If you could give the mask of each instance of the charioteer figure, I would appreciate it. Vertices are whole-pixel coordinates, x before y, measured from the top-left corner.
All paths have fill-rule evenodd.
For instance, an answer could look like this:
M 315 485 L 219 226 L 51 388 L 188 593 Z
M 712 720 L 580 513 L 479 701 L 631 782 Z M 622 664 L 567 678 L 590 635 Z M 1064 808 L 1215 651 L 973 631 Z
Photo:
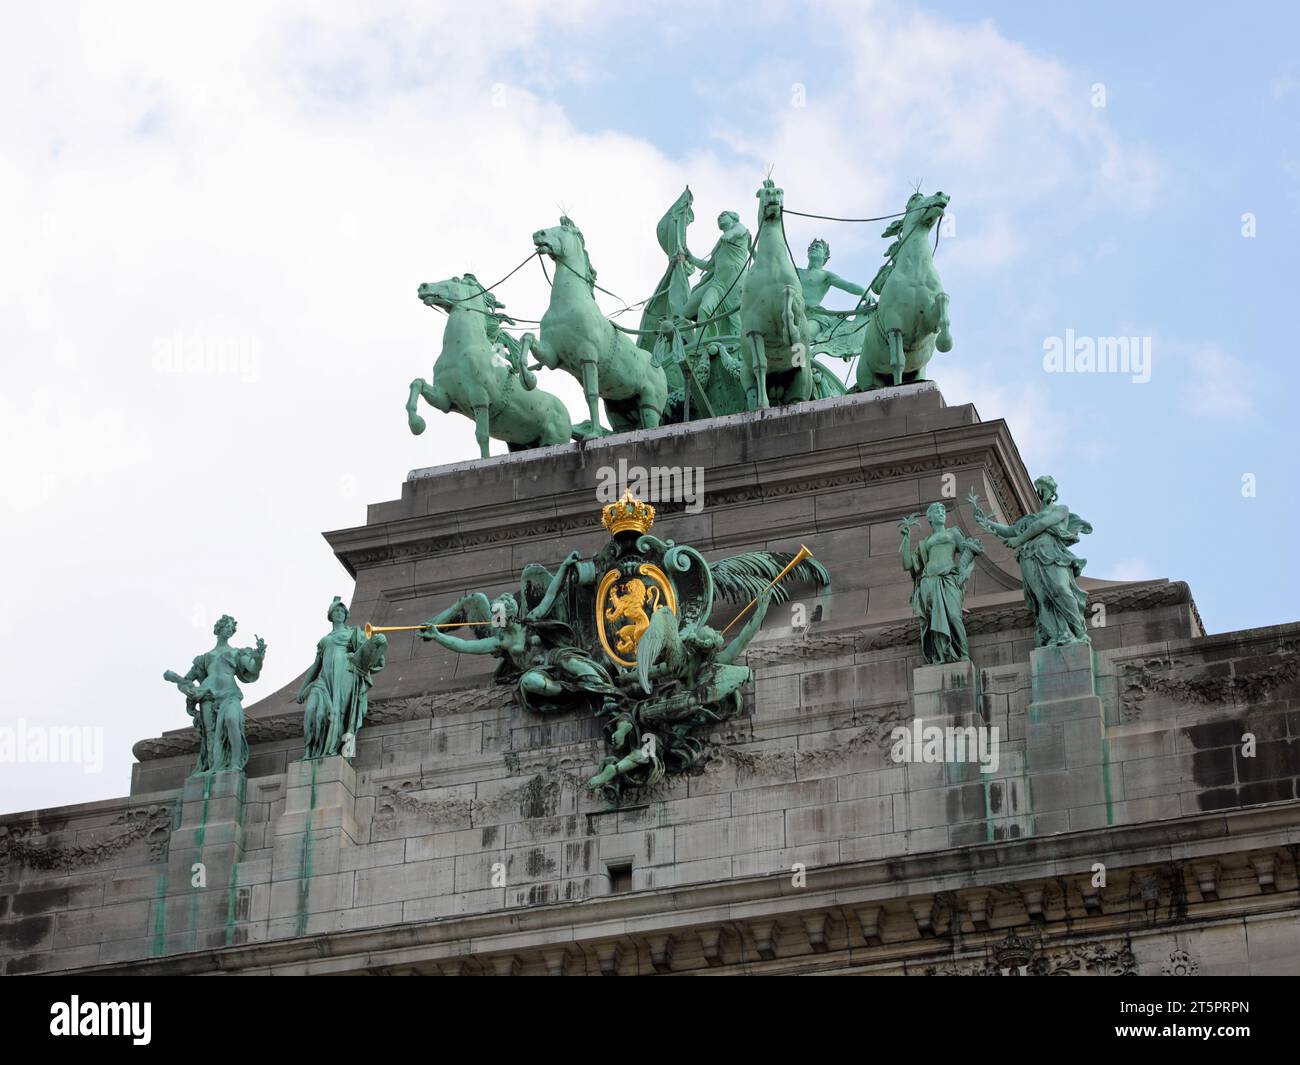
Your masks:
M 797 269 L 805 304 L 805 312 L 808 318 L 818 324 L 820 337 L 826 336 L 837 325 L 838 317 L 828 313 L 822 302 L 832 288 L 860 297 L 865 296 L 866 290 L 863 286 L 847 281 L 825 268 L 830 256 L 829 245 L 823 238 L 816 238 L 810 244 L 807 251 L 808 263 L 806 267 Z

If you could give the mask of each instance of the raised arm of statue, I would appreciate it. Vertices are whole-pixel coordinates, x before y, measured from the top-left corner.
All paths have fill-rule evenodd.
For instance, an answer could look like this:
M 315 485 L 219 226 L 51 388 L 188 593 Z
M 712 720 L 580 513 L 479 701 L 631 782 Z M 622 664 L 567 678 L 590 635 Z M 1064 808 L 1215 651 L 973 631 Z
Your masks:
M 1067 517 L 1069 513 L 1068 508 L 1061 504 L 1053 504 L 1047 506 L 1025 524 L 1025 527 L 1006 541 L 1008 547 L 1017 548 L 1038 536 Z
M 498 651 L 501 645 L 499 640 L 494 637 L 467 639 L 454 636 L 435 629 L 428 635 L 420 633 L 421 638 L 430 639 L 449 649 L 458 653 L 477 654 L 492 654 Z
M 1011 526 L 994 522 L 991 517 L 982 510 L 979 504 L 980 497 L 972 488 L 967 498 L 972 506 L 974 519 L 981 528 L 1006 541 L 1016 536 L 1016 530 Z
M 900 523 L 899 528 L 901 536 L 899 548 L 900 560 L 905 571 L 914 574 L 918 573 L 922 565 L 921 561 L 913 554 L 911 546 L 911 529 L 920 523 L 920 517 L 916 514 L 906 516 Z
M 854 295 L 862 296 L 867 292 L 865 288 L 854 283 L 846 281 L 834 273 L 826 271 L 826 281 L 830 286 Z
M 238 653 L 236 675 L 239 680 L 245 682 L 253 682 L 259 679 L 264 659 L 266 648 L 265 642 L 260 636 L 256 636 L 256 648 L 241 648 Z
M 526 615 L 530 619 L 537 619 L 545 616 L 550 610 L 568 578 L 569 570 L 580 562 L 582 557 L 579 552 L 575 551 L 564 559 L 553 576 L 546 592 L 541 601 Z

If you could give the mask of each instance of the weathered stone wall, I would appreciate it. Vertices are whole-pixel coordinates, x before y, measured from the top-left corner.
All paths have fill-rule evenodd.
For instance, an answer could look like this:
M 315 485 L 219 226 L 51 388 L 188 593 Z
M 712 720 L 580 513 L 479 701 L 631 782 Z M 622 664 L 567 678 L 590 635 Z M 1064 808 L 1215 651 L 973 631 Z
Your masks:
M 468 590 L 508 590 L 525 563 L 596 551 L 606 537 L 596 524 L 595 469 L 619 461 L 705 466 L 706 508 L 697 515 L 664 508 L 654 532 L 699 547 L 709 558 L 807 543 L 833 574 L 833 594 L 807 601 L 813 621 L 805 630 L 775 609 L 747 657 L 756 674 L 742 715 L 724 725 L 705 764 L 611 807 L 582 788 L 605 752 L 594 718 L 526 713 L 487 681 L 492 662 L 460 660 L 413 640 L 396 637 L 353 759 L 304 763 L 296 683 L 250 708 L 248 773 L 189 779 L 196 747 L 190 729 L 139 742 L 130 799 L 0 817 L 0 973 L 105 968 L 158 972 L 577 972 L 780 971 L 971 972 L 1024 965 L 1031 972 L 1300 972 L 1300 794 L 1300 624 L 1205 637 L 1185 584 L 1085 581 L 1092 605 L 1106 608 L 1090 649 L 1035 650 L 1013 558 L 989 536 L 967 598 L 973 665 L 923 667 L 897 551 L 899 517 L 974 485 L 1004 520 L 1032 505 L 1030 481 L 1001 422 L 980 423 L 972 407 L 946 408 L 933 386 L 912 386 L 878 397 L 858 397 L 500 459 L 413 474 L 399 500 L 372 507 L 367 526 L 329 535 L 340 558 L 357 577 L 353 622 L 417 623 Z M 998 728 L 998 767 L 894 760 L 892 731 L 922 725 Z M 964 503 L 950 523 L 976 531 Z
M 0 939 L 6 973 L 83 967 L 354 929 L 412 926 L 588 900 L 643 900 L 645 928 L 654 926 L 657 891 L 759 882 L 796 901 L 795 874 L 858 870 L 863 884 L 906 859 L 912 871 L 885 884 L 880 954 L 894 937 L 925 935 L 927 966 L 953 966 L 952 912 L 971 918 L 954 900 L 934 903 L 935 870 L 955 853 L 1029 844 L 1017 870 L 987 867 L 983 922 L 988 929 L 1035 928 L 1052 905 L 1088 914 L 1088 873 L 1101 861 L 1120 885 L 1097 892 L 1099 909 L 1119 907 L 1137 932 L 1184 945 L 1202 971 L 1294 972 L 1300 965 L 1300 921 L 1296 908 L 1297 781 L 1300 771 L 1300 625 L 1221 636 L 1177 639 L 1097 653 L 1097 672 L 1037 667 L 999 650 L 1024 644 L 1026 630 L 977 636 L 968 685 L 960 667 L 920 667 L 910 646 L 839 653 L 777 633 L 753 650 L 758 676 L 746 715 L 731 724 L 702 773 L 676 778 L 615 811 L 580 788 L 604 750 L 591 718 L 539 719 L 490 688 L 460 706 L 442 707 L 436 695 L 369 731 L 352 768 L 338 758 L 248 778 L 241 798 L 236 780 L 190 781 L 184 791 L 5 818 L 1 842 Z M 973 765 L 895 763 L 890 756 L 890 729 L 920 716 L 928 724 L 983 722 L 1001 729 L 1000 767 L 986 775 Z M 1286 815 L 1253 847 L 1218 830 L 1198 841 L 1186 826 L 1217 812 L 1264 804 Z M 1219 917 L 1229 897 L 1267 904 L 1268 936 L 1249 938 L 1243 916 L 1214 933 L 1214 951 L 1199 946 L 1198 906 Z M 1155 887 L 1155 922 L 1125 872 L 1156 855 L 1156 871 L 1177 869 L 1182 887 Z M 1135 857 L 1113 835 L 1124 827 L 1144 830 L 1144 848 Z M 631 895 L 611 896 L 610 870 L 629 865 Z M 959 878 L 965 890 L 977 885 L 981 861 L 973 856 Z M 1036 902 L 1022 890 L 1034 869 L 1047 882 Z M 193 862 L 206 864 L 206 888 L 190 887 Z M 283 739 L 277 757 L 294 759 L 301 742 Z M 1242 736 L 1257 736 L 1256 757 L 1242 757 Z

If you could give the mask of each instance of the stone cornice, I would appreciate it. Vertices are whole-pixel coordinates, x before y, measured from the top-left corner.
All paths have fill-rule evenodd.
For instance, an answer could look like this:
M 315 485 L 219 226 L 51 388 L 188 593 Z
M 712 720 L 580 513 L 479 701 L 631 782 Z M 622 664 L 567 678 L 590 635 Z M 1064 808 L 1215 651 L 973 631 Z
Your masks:
M 973 466 L 985 467 L 997 494 L 998 509 L 1012 522 L 1034 504 L 1033 488 L 1004 421 L 998 420 L 929 431 L 885 440 L 786 455 L 775 459 L 716 466 L 707 471 L 704 507 L 711 510 L 853 486 L 865 487 L 890 480 Z M 350 575 L 360 569 L 452 554 L 491 545 L 527 543 L 598 530 L 597 502 L 593 490 L 571 491 L 521 501 L 512 499 L 463 511 L 450 511 L 383 522 L 323 534 Z M 874 516 L 864 499 L 864 511 L 845 520 L 844 525 L 860 524 Z M 682 504 L 657 504 L 666 517 L 682 510 Z M 879 520 L 895 518 L 898 507 L 880 509 Z M 774 527 L 772 535 L 789 534 L 787 527 Z M 755 538 L 762 538 L 765 530 L 755 529 Z M 696 543 L 706 551 L 714 545 Z
M 1059 927 L 1058 935 L 1123 936 L 1170 921 L 1209 920 L 1295 908 L 1297 850 L 1300 846 L 1300 801 L 1172 820 L 992 843 L 878 860 L 808 868 L 804 887 L 793 887 L 789 872 L 720 881 L 273 941 L 78 970 L 129 975 L 354 972 L 448 971 L 461 973 L 518 971 L 526 967 L 557 974 L 580 971 L 618 972 L 616 946 L 650 960 L 656 972 L 701 970 L 754 961 L 808 962 L 834 945 L 847 964 L 900 963 L 954 953 L 954 933 L 992 932 L 1050 923 Z M 1235 889 L 1196 893 L 1196 862 L 1233 870 Z M 1093 890 L 1094 863 L 1105 857 L 1109 887 Z M 1252 868 L 1281 869 L 1282 882 L 1250 880 Z M 895 919 L 886 942 L 879 923 L 883 914 L 908 917 L 901 932 Z M 998 924 L 987 924 L 992 896 Z

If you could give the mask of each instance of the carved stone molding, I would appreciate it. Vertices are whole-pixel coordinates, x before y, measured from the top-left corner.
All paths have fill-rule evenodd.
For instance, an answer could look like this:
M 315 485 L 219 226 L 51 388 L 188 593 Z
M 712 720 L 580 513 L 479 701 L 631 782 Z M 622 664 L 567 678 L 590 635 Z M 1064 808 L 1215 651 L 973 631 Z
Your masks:
M 1168 976 L 1195 976 L 1199 974 L 1199 963 L 1185 950 L 1177 949 L 1170 953 L 1168 961 L 1162 967 L 1162 974 Z
M 160 861 L 165 857 L 173 821 L 172 811 L 168 807 L 154 805 L 128 811 L 113 821 L 113 825 L 121 827 L 121 831 L 91 845 L 65 845 L 51 839 L 38 827 L 0 826 L 0 866 L 13 863 L 35 870 L 55 872 L 68 872 L 79 869 L 93 868 L 140 840 L 146 840 L 151 861 Z

